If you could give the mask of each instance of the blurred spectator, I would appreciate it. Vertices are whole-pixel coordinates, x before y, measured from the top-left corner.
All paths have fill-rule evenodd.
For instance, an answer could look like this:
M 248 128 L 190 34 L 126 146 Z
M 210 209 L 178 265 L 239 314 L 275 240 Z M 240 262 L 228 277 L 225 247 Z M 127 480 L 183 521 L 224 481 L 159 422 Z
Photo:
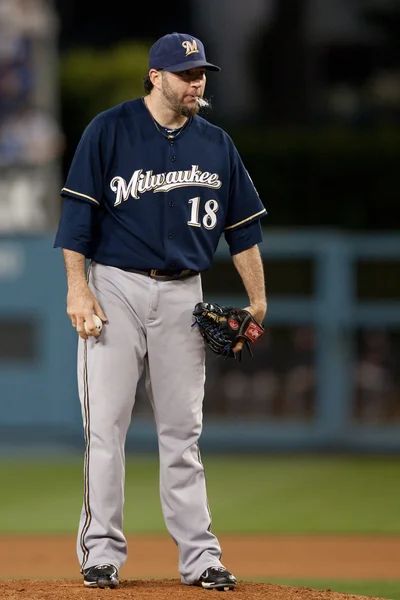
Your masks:
M 283 401 L 282 412 L 284 417 L 292 417 L 302 419 L 312 417 L 315 401 L 315 333 L 313 327 L 304 325 L 294 329 L 291 339 L 291 347 L 288 352 L 287 357 L 287 363 L 283 377 Z
M 49 12 L 46 7 L 44 0 L 0 0 L 0 121 L 7 117 L 15 108 L 19 108 L 22 103 L 33 100 L 34 95 L 35 63 L 35 40 L 47 35 L 53 24 L 49 19 Z
M 0 0 L 0 231 L 45 229 L 49 224 L 49 198 L 59 194 L 59 188 L 54 185 L 58 174 L 54 164 L 64 148 L 64 140 L 59 124 L 51 113 L 55 107 L 49 105 L 49 96 L 46 91 L 56 85 L 48 72 L 44 78 L 46 65 L 43 61 L 46 40 L 54 35 L 55 22 L 48 3 L 44 0 Z
M 28 105 L 23 105 L 10 115 L 8 119 L 0 124 L 0 167 L 19 166 L 27 167 L 44 165 L 51 161 L 59 155 L 63 148 L 62 140 L 63 140 L 58 122 L 48 113 L 36 107 Z
M 45 229 L 48 224 L 49 216 L 45 204 L 45 199 L 51 196 L 55 197 L 59 192 L 55 187 L 54 161 L 60 156 L 64 146 L 64 139 L 58 123 L 49 113 L 32 106 L 22 106 L 0 124 L 0 231 Z
M 22 101 L 26 101 L 31 89 L 32 70 L 29 40 L 23 35 L 19 2 L 15 0 L 0 0 L 0 122 L 4 120 Z
M 359 356 L 355 374 L 356 386 L 356 417 L 362 421 L 373 422 L 384 421 L 391 418 L 395 404 L 395 376 L 396 370 L 392 347 L 389 335 L 384 330 L 364 331 L 360 339 Z

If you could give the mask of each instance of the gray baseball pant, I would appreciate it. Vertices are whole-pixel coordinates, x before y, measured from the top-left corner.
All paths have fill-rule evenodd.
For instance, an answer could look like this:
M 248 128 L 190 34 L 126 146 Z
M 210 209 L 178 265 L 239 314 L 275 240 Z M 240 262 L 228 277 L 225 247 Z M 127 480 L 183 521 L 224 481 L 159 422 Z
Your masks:
M 202 299 L 201 275 L 182 280 L 162 281 L 108 266 L 92 263 L 89 274 L 89 285 L 109 320 L 104 326 L 100 337 L 78 341 L 78 384 L 85 436 L 84 479 L 84 499 L 78 531 L 77 552 L 82 569 L 108 562 L 120 569 L 127 559 L 127 544 L 122 530 L 125 474 L 125 443 L 134 404 L 137 384 L 146 365 L 146 387 L 153 407 L 159 446 L 161 506 L 167 528 L 179 550 L 179 571 L 183 583 L 194 583 L 209 566 L 220 566 L 221 549 L 218 540 L 211 531 L 211 518 L 207 500 L 205 476 L 198 449 L 198 440 L 202 430 L 202 410 L 205 376 L 205 353 L 203 340 L 197 329 L 191 327 L 193 306 Z

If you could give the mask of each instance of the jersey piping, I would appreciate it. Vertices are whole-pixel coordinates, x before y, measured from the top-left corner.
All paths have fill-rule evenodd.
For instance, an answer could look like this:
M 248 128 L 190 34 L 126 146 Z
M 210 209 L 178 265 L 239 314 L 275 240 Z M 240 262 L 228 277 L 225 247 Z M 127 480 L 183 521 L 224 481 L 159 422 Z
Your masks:
M 249 221 L 254 218 L 266 213 L 267 212 L 266 209 L 263 210 L 235 224 L 224 228 L 224 230 L 227 230 L 232 229 Z
M 80 193 L 70 189 L 64 187 L 63 189 L 62 187 L 62 191 L 70 193 L 81 197 L 86 198 L 91 201 L 95 203 L 96 205 L 100 206 L 100 202 L 99 202 L 93 198 L 85 194 Z

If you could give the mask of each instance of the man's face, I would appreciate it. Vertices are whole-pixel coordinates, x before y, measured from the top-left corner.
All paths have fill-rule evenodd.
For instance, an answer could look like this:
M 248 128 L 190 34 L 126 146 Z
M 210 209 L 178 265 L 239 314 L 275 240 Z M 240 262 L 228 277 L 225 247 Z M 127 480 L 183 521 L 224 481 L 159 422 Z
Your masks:
M 186 117 L 193 116 L 199 112 L 200 106 L 198 99 L 203 97 L 206 83 L 206 76 L 204 68 L 195 68 L 176 73 L 162 71 L 162 86 L 161 90 L 164 101 L 179 114 Z

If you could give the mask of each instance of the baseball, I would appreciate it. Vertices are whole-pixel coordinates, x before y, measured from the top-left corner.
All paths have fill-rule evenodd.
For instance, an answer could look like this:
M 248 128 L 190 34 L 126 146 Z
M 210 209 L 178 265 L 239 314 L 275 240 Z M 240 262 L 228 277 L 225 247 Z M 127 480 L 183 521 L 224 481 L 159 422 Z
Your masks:
M 95 314 L 93 314 L 93 317 L 94 323 L 98 331 L 98 333 L 93 335 L 100 335 L 100 333 L 102 329 L 103 324 L 100 318 Z M 91 335 L 87 326 L 87 322 L 85 320 L 85 330 L 88 335 Z

